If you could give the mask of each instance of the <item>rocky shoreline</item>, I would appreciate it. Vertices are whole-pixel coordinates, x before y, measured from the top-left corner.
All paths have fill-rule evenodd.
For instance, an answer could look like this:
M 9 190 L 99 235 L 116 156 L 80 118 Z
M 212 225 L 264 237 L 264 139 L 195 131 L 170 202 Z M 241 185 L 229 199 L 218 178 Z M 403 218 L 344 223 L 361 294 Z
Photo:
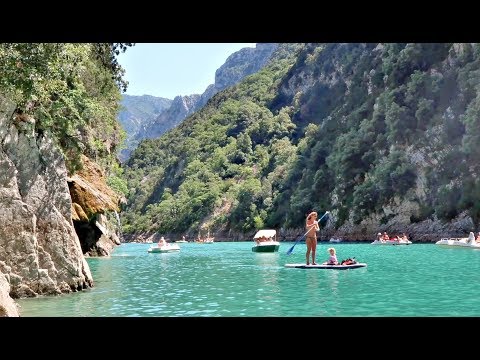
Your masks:
M 376 223 L 370 219 L 359 225 L 348 223 L 336 230 L 331 223 L 327 223 L 326 227 L 321 229 L 317 234 L 319 241 L 324 242 L 329 241 L 330 238 L 339 238 L 347 242 L 373 242 L 376 238 L 378 232 L 386 232 L 392 235 L 406 233 L 410 241 L 414 243 L 434 243 L 445 237 L 467 237 L 470 231 L 478 232 L 474 228 L 473 221 L 465 211 L 449 223 L 437 221 L 429 220 L 413 224 L 405 223 L 399 221 L 394 217 L 388 224 L 382 225 Z M 138 243 L 156 243 L 162 235 L 170 242 L 174 242 L 181 239 L 184 234 L 187 241 L 193 241 L 197 238 L 195 234 L 186 232 L 181 234 L 173 233 L 146 233 L 124 234 L 122 242 L 127 243 L 131 242 Z M 233 231 L 212 231 L 211 236 L 215 237 L 215 242 L 225 242 L 248 241 L 252 240 L 255 232 L 247 233 L 241 233 Z M 295 241 L 305 233 L 303 228 L 277 230 L 277 240 L 281 242 Z
M 317 232 L 317 236 L 320 241 L 327 241 L 331 238 L 338 238 L 345 239 L 351 242 L 373 242 L 378 232 L 386 232 L 391 235 L 406 233 L 410 241 L 414 243 L 434 243 L 444 237 L 467 237 L 470 231 L 478 232 L 472 219 L 466 211 L 461 213 L 449 222 L 444 222 L 437 219 L 429 219 L 415 223 L 411 223 L 409 214 L 412 210 L 413 205 L 409 201 L 390 207 L 386 207 L 384 211 L 390 216 L 390 220 L 383 225 L 379 214 L 364 219 L 359 225 L 348 221 L 336 230 L 334 220 L 337 216 L 334 210 L 321 229 Z M 172 242 L 185 236 L 187 241 L 194 241 L 199 233 L 192 231 L 184 233 L 144 233 L 124 234 L 122 242 L 136 242 L 141 243 L 150 242 L 157 242 L 163 235 L 168 241 Z M 216 242 L 252 241 L 255 231 L 243 233 L 232 230 L 224 229 L 216 230 L 211 228 L 210 235 L 214 237 Z M 295 241 L 304 234 L 304 228 L 297 228 L 293 229 L 277 229 L 277 241 Z
M 78 174 L 72 178 L 68 177 L 64 157 L 55 145 L 48 133 L 36 134 L 35 129 L 35 120 L 31 118 L 26 121 L 19 121 L 14 115 L 15 105 L 0 95 L 0 316 L 20 316 L 13 299 L 74 292 L 92 287 L 94 283 L 84 253 L 92 256 L 106 255 L 120 242 L 114 231 L 110 229 L 105 214 L 109 211 L 118 209 L 118 197 L 113 197 L 106 187 L 95 186 L 85 174 Z M 82 222 L 88 226 L 89 237 L 77 234 L 76 227 Z M 94 165 L 85 168 L 94 172 L 92 178 L 103 181 Z M 92 243 L 81 242 L 86 238 L 91 239 Z

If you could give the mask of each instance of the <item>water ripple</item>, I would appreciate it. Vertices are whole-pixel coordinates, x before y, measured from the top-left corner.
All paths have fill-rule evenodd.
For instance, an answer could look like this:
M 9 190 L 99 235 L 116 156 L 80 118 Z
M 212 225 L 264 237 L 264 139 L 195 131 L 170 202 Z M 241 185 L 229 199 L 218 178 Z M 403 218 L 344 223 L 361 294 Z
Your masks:
M 415 244 L 408 246 L 372 246 L 368 244 L 336 244 L 337 256 L 341 259 L 354 256 L 360 261 L 368 263 L 368 267 L 347 271 L 290 269 L 283 267 L 285 263 L 304 262 L 305 244 L 299 244 L 291 256 L 284 254 L 293 243 L 282 244 L 278 253 L 262 254 L 251 252 L 251 242 L 229 243 L 182 244 L 180 253 L 147 253 L 148 244 L 123 244 L 116 249 L 110 258 L 87 258 L 96 284 L 94 288 L 80 293 L 20 300 L 21 316 L 107 316 L 154 317 L 289 316 L 329 317 L 342 316 L 480 316 L 480 310 L 477 305 L 480 288 L 477 275 L 480 270 L 480 252 L 472 249 L 448 249 L 429 244 Z M 327 249 L 330 245 L 320 244 L 317 252 L 318 262 L 328 259 Z

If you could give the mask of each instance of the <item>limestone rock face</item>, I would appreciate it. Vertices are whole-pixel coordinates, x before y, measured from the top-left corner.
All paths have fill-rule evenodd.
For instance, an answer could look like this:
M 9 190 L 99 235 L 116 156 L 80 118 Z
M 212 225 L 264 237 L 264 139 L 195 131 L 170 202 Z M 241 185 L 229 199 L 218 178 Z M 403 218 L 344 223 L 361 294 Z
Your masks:
M 148 138 L 148 139 L 157 138 L 165 132 L 179 124 L 184 119 L 198 109 L 197 105 L 200 97 L 197 93 L 192 95 L 184 96 L 176 96 L 173 100 L 169 108 L 164 111 L 154 119 L 145 125 L 141 127 L 133 137 L 136 145 L 142 140 Z
M 86 157 L 82 156 L 83 169 L 67 179 L 72 200 L 71 213 L 75 229 L 79 237 L 83 254 L 90 256 L 109 256 L 114 247 L 120 243 L 119 237 L 120 231 L 120 227 L 118 215 L 120 199 L 118 195 L 107 186 L 106 177 L 102 170 L 97 164 Z
M 17 306 L 14 301 L 9 295 L 10 291 L 10 286 L 8 281 L 5 275 L 0 271 L 0 317 L 18 317 L 19 315 L 18 311 Z
M 67 179 L 70 189 L 70 193 L 73 206 L 72 209 L 72 218 L 77 218 L 86 220 L 91 219 L 93 215 L 107 211 L 119 211 L 119 196 L 107 186 L 105 175 L 99 166 L 85 156 L 82 156 L 83 169 Z
M 34 121 L 24 122 L 14 121 L 12 115 L 15 106 L 0 96 L 0 273 L 4 274 L 10 287 L 9 293 L 13 298 L 33 296 L 40 294 L 56 294 L 84 289 L 93 285 L 93 280 L 88 265 L 85 260 L 72 221 L 72 204 L 67 182 L 67 172 L 63 156 L 54 145 L 48 134 L 35 134 L 34 129 Z
M 255 48 L 247 47 L 236 52 L 229 56 L 224 64 L 220 68 L 216 70 L 215 77 L 215 87 L 217 92 L 222 90 L 241 81 L 243 78 L 256 72 L 263 68 L 270 58 L 279 45 L 275 43 L 258 43 Z
M 122 109 L 118 115 L 118 119 L 123 128 L 126 132 L 127 137 L 126 137 L 125 142 L 126 148 L 121 150 L 118 154 L 118 157 L 122 162 L 129 158 L 132 149 L 133 149 L 139 144 L 134 141 L 133 137 L 141 128 L 145 124 L 154 119 L 162 112 L 170 107 L 172 100 L 164 98 L 147 95 L 137 96 L 124 94 L 121 101 Z

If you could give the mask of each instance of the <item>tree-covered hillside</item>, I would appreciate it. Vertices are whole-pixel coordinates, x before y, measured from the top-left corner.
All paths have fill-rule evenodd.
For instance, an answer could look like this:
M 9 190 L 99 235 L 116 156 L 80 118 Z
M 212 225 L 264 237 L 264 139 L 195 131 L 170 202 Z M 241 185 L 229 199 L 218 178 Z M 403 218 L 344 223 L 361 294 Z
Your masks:
M 135 129 L 124 127 L 127 133 L 127 140 L 125 144 L 125 149 L 121 150 L 120 159 L 122 162 L 126 161 L 129 157 L 131 153 L 143 139 L 154 139 L 160 137 L 162 134 L 176 126 L 187 117 L 202 108 L 208 101 L 212 97 L 221 90 L 234 85 L 241 81 L 245 77 L 254 73 L 261 69 L 268 61 L 270 57 L 278 45 L 268 43 L 266 44 L 258 43 L 255 48 L 244 48 L 230 55 L 222 66 L 215 71 L 215 84 L 210 84 L 202 94 L 195 94 L 184 96 L 176 96 L 171 103 L 168 109 L 149 119 L 145 116 L 141 114 L 137 119 L 141 120 L 141 125 Z M 120 115 L 120 121 L 125 124 Z
M 126 166 L 129 204 L 124 215 L 124 230 L 128 232 L 147 231 L 172 232 L 195 231 L 201 227 L 247 231 L 263 227 L 302 228 L 305 214 L 310 209 L 333 211 L 336 228 L 348 223 L 356 225 L 373 218 L 383 225 L 400 214 L 411 224 L 429 220 L 449 221 L 465 210 L 477 225 L 480 218 L 480 185 L 477 178 L 480 155 L 476 148 L 480 134 L 480 45 L 472 44 L 282 44 L 267 67 L 233 87 L 219 93 L 200 111 L 189 117 L 178 127 L 158 139 L 145 141 L 139 146 Z
M 82 153 L 93 159 L 97 160 L 106 167 L 116 163 L 116 148 L 124 138 L 124 134 L 116 119 L 119 108 L 120 92 L 126 89 L 127 84 L 122 78 L 124 71 L 117 61 L 116 56 L 132 44 L 119 44 L 99 43 L 95 44 L 45 43 L 2 43 L 0 47 L 0 92 L 8 97 L 17 104 L 16 117 L 18 122 L 35 122 L 35 132 L 50 132 L 65 155 L 70 172 L 74 172 L 79 167 L 79 160 Z

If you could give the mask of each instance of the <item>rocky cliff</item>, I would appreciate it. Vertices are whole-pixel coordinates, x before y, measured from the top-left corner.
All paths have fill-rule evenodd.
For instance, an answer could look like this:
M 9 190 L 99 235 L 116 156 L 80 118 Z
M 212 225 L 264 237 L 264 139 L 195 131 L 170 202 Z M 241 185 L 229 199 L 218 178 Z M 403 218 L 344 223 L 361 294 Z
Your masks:
M 75 229 L 79 237 L 82 250 L 85 255 L 90 256 L 108 256 L 113 248 L 120 244 L 119 233 L 120 235 L 119 226 L 118 213 L 121 200 L 119 196 L 107 186 L 105 174 L 98 165 L 83 155 L 82 158 L 83 169 L 67 179 L 72 201 L 72 218 Z
M 84 258 L 79 240 L 73 225 L 71 213 L 72 206 L 67 181 L 67 170 L 62 156 L 49 138 L 48 134 L 35 134 L 33 118 L 26 121 L 12 117 L 14 106 L 2 98 L 0 102 L 0 278 L 5 277 L 10 287 L 9 293 L 12 298 L 35 296 L 41 294 L 55 294 L 80 290 L 92 286 L 93 282 L 89 267 Z
M 257 72 L 265 66 L 273 53 L 279 45 L 275 43 L 258 43 L 255 48 L 244 48 L 234 53 L 228 57 L 226 61 L 215 73 L 215 83 L 209 86 L 201 96 L 196 106 L 196 110 L 202 108 L 207 102 L 207 101 L 217 93 L 225 89 L 238 83 L 246 77 Z
M 134 140 L 133 136 L 138 132 L 148 123 L 155 119 L 172 104 L 172 100 L 164 98 L 147 95 L 139 96 L 123 95 L 121 100 L 122 110 L 119 112 L 118 119 L 127 135 L 125 142 L 127 147 L 119 152 L 119 159 L 123 161 L 128 158 L 132 149 L 136 147 L 139 143 Z
M 8 276 L 0 273 L 0 317 L 14 317 L 19 316 L 18 310 L 16 305 L 13 299 L 9 296 L 10 290 L 10 285 L 8 280 Z
M 81 290 L 93 286 L 93 281 L 89 267 L 83 255 L 108 255 L 115 244 L 120 244 L 117 228 L 111 224 L 117 224 L 118 218 L 113 215 L 119 208 L 120 199 L 106 184 L 104 174 L 98 166 L 86 157 L 82 157 L 83 169 L 72 176 L 68 177 L 64 158 L 47 133 L 39 134 L 34 131 L 35 120 L 31 118 L 21 118 L 14 116 L 14 105 L 0 96 L 0 316 L 17 316 L 18 312 L 12 298 L 29 297 L 46 294 L 58 294 Z
M 170 107 L 162 113 L 151 122 L 140 128 L 133 138 L 137 145 L 142 139 L 149 139 L 158 137 L 165 132 L 179 124 L 184 119 L 195 111 L 196 111 L 198 102 L 200 98 L 200 95 L 193 94 L 195 95 L 183 96 L 179 96 L 175 97 Z

